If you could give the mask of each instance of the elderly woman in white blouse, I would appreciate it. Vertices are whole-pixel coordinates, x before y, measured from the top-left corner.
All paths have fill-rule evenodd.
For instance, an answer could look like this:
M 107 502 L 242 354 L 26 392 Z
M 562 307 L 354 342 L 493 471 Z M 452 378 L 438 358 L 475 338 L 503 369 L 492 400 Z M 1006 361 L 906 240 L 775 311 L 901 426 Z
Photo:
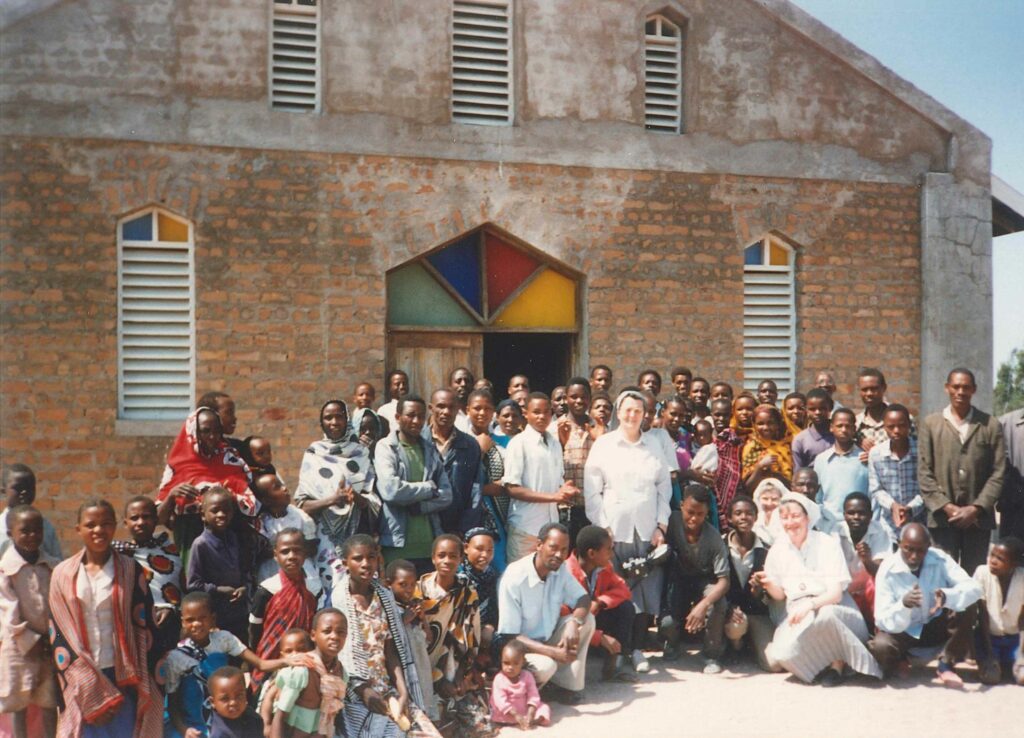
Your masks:
M 788 492 L 782 498 L 777 512 L 785 535 L 778 537 L 768 553 L 763 573 L 758 575 L 770 596 L 776 600 L 785 600 L 786 615 L 765 652 L 769 661 L 808 683 L 818 680 L 825 686 L 835 686 L 842 682 L 846 664 L 855 672 L 882 678 L 881 668 L 865 646 L 869 634 L 863 618 L 846 589 L 850 581 L 849 571 L 838 540 L 812 528 L 820 515 L 820 508 L 803 495 Z

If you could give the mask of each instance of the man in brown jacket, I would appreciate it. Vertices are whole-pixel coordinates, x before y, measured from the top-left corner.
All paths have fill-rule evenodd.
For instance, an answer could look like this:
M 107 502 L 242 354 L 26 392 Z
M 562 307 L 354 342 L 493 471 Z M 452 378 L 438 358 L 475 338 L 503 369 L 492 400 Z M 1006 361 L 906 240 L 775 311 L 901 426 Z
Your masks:
M 918 471 L 920 490 L 929 512 L 928 523 L 934 542 L 970 573 L 986 561 L 990 536 L 995 526 L 994 508 L 1002 490 L 1006 463 L 1005 445 L 1000 424 L 996 419 L 972 406 L 971 400 L 977 388 L 973 372 L 958 367 L 949 373 L 945 387 L 951 403 L 943 411 L 929 415 L 922 424 L 918 447 L 919 453 Z

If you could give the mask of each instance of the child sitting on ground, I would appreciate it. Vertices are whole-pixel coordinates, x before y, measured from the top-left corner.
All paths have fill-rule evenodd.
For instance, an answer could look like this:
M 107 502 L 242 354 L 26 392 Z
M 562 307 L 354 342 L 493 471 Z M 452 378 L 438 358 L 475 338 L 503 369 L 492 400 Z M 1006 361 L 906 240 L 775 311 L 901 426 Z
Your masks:
M 498 606 L 497 587 L 499 574 L 493 564 L 495 549 L 495 534 L 487 528 L 472 528 L 467 532 L 463 560 L 459 570 L 467 578 L 477 591 L 481 626 L 481 639 L 479 659 L 482 666 L 486 666 L 490 661 L 489 653 L 498 621 Z
M 224 666 L 219 668 L 210 675 L 208 682 L 213 713 L 210 724 L 209 738 L 254 738 L 264 733 L 264 723 L 260 716 L 248 706 L 244 675 L 237 667 Z
M 215 614 L 220 628 L 228 630 L 240 640 L 246 639 L 249 608 L 247 602 L 247 587 L 251 579 L 251 564 L 241 545 L 239 536 L 230 527 L 235 514 L 235 502 L 231 492 L 221 486 L 212 486 L 203 495 L 201 513 L 205 530 L 192 543 L 188 564 L 187 587 L 189 591 L 202 591 L 211 595 Z
M 692 445 L 695 451 L 689 468 L 713 474 L 717 472 L 719 461 L 717 446 L 714 442 L 714 429 L 712 424 L 705 420 L 700 420 L 695 423 L 692 439 Z
M 989 552 L 987 563 L 978 567 L 972 578 L 982 586 L 982 597 L 978 619 L 976 646 L 981 682 L 988 684 L 997 684 L 1005 676 L 1013 673 L 1018 684 L 1024 684 L 1024 673 L 1015 672 L 1014 661 L 1021 662 L 1020 644 L 1024 630 L 1024 567 L 1022 563 L 1023 542 L 1017 538 L 1009 536 L 1001 539 Z
M 44 737 L 51 738 L 56 735 L 58 698 L 56 675 L 51 652 L 48 629 L 49 612 L 48 601 L 51 573 L 59 562 L 41 550 L 44 537 L 43 517 L 39 511 L 27 504 L 8 508 L 6 518 L 7 534 L 11 544 L 0 558 L 0 699 L 0 712 L 12 713 L 13 734 L 17 738 L 27 738 L 28 730 L 26 718 L 28 705 L 35 705 L 42 712 Z
M 117 552 L 135 559 L 145 572 L 153 600 L 153 619 L 156 629 L 154 636 L 154 653 L 164 654 L 176 645 L 180 637 L 181 624 L 179 611 L 184 589 L 184 574 L 178 550 L 167 532 L 154 536 L 158 518 L 158 512 L 154 499 L 144 496 L 135 496 L 130 499 L 124 508 L 124 524 L 131 537 L 131 541 L 113 541 L 113 547 Z
M 308 589 L 304 564 L 306 560 L 306 543 L 301 530 L 288 527 L 274 536 L 274 557 L 280 570 L 260 583 L 253 600 L 253 608 L 249 618 L 249 645 L 261 658 L 269 659 L 277 658 L 281 639 L 285 632 L 293 628 L 308 630 L 317 609 L 317 597 Z M 259 688 L 265 676 L 262 672 L 253 672 L 252 685 L 254 691 Z
M 272 541 L 276 535 L 287 529 L 298 529 L 302 534 L 305 542 L 306 558 L 303 564 L 307 586 L 317 599 L 318 607 L 321 603 L 325 587 L 315 562 L 319 548 L 319 540 L 316 529 L 316 524 L 310 516 L 292 503 L 289 490 L 277 475 L 265 474 L 255 478 L 256 491 L 262 502 L 262 508 L 259 516 L 261 533 L 267 541 Z M 256 581 L 261 582 L 277 573 L 279 566 L 272 551 L 258 563 Z
M 423 599 L 418 587 L 418 578 L 414 564 L 404 559 L 393 560 L 386 568 L 385 577 L 387 584 L 395 598 L 408 634 L 414 663 L 418 675 L 431 675 L 432 671 L 423 616 Z M 439 706 L 434 693 L 432 678 L 421 678 L 420 682 L 424 703 L 424 709 L 430 719 L 435 721 L 439 719 Z
M 550 724 L 550 707 L 541 701 L 534 676 L 528 669 L 524 669 L 526 650 L 525 646 L 520 640 L 512 639 L 505 644 L 501 653 L 501 671 L 494 677 L 490 699 L 491 721 L 496 724 L 517 724 L 521 730 L 527 730 L 537 725 L 545 726 Z
M 754 522 L 758 513 L 756 505 L 752 499 L 744 495 L 736 495 L 727 509 L 730 529 L 723 537 L 729 552 L 730 587 L 726 597 L 730 611 L 723 631 L 735 654 L 742 649 L 744 636 L 748 636 L 759 665 L 765 671 L 771 670 L 764 650 L 772 639 L 774 629 L 764 597 L 761 579 L 768 548 L 754 531 Z
M 565 563 L 569 571 L 587 591 L 591 598 L 591 612 L 596 618 L 596 628 L 590 642 L 591 648 L 602 648 L 605 654 L 602 676 L 605 681 L 637 682 L 637 675 L 625 666 L 622 654 L 631 654 L 633 649 L 632 637 L 634 621 L 636 614 L 632 601 L 632 594 L 626 582 L 616 573 L 612 564 L 613 550 L 613 540 L 607 529 L 592 525 L 588 525 L 581 529 L 577 537 L 576 550 Z
M 305 659 L 297 658 L 265 660 L 244 646 L 243 642 L 227 630 L 218 629 L 211 595 L 204 592 L 190 592 L 183 600 L 181 611 L 183 640 L 165 658 L 158 671 L 164 682 L 164 691 L 167 696 L 167 712 L 170 723 L 166 733 L 169 737 L 200 738 L 207 735 L 211 717 L 207 705 L 209 678 L 220 667 L 229 665 L 230 659 L 240 659 L 262 671 L 272 671 L 292 663 L 303 663 Z
M 346 677 L 339 656 L 348 635 L 348 623 L 344 613 L 334 608 L 325 608 L 315 614 L 312 626 L 312 637 L 314 649 L 310 654 L 314 662 L 309 667 L 292 667 L 279 671 L 274 681 L 278 691 L 273 707 L 274 715 L 270 738 L 303 738 L 315 736 L 331 738 L 336 734 L 335 719 L 343 707 L 346 690 Z
M 879 521 L 873 520 L 870 498 L 864 492 L 852 492 L 846 497 L 843 508 L 845 518 L 837 527 L 836 531 L 852 578 L 847 590 L 858 606 L 870 631 L 874 632 L 874 578 L 883 559 L 893 551 L 891 540 Z

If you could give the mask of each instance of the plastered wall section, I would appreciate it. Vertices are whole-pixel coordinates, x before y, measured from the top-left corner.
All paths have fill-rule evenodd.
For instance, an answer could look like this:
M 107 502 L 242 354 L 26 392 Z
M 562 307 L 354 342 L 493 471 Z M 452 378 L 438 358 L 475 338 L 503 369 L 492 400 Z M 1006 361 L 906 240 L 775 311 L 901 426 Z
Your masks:
M 174 146 L 92 140 L 8 139 L 3 145 L 0 209 L 2 332 L 0 462 L 27 462 L 39 473 L 42 506 L 67 533 L 79 501 L 97 493 L 118 502 L 130 495 L 155 491 L 170 438 L 118 435 L 116 414 L 117 218 L 154 203 L 194 221 L 196 257 L 197 393 L 225 389 L 238 401 L 239 435 L 264 434 L 273 441 L 275 461 L 293 489 L 303 448 L 319 434 L 316 411 L 328 396 L 349 397 L 359 380 L 380 382 L 385 369 L 385 271 L 483 222 L 493 223 L 587 275 L 585 363 L 608 362 L 623 381 L 648 364 L 664 370 L 684 362 L 712 379 L 740 382 L 742 345 L 742 248 L 771 229 L 797 243 L 799 377 L 805 385 L 821 367 L 837 371 L 843 401 L 852 403 L 856 367 L 878 356 L 890 380 L 890 396 L 919 408 L 921 274 L 919 192 L 913 186 L 565 167 Z

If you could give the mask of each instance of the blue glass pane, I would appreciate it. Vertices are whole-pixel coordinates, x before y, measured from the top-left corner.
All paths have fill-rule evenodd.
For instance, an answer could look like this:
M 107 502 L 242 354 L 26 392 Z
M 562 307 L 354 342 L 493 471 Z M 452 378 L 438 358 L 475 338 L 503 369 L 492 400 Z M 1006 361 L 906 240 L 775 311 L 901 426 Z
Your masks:
M 153 234 L 152 213 L 148 213 L 130 221 L 126 222 L 122 225 L 122 238 L 125 240 L 138 240 L 149 241 L 153 239 Z
M 481 309 L 479 234 L 474 233 L 452 244 L 441 251 L 428 257 L 429 262 L 470 306 L 479 313 Z
M 758 243 L 745 248 L 744 263 L 746 265 L 763 265 L 763 247 L 761 243 Z

